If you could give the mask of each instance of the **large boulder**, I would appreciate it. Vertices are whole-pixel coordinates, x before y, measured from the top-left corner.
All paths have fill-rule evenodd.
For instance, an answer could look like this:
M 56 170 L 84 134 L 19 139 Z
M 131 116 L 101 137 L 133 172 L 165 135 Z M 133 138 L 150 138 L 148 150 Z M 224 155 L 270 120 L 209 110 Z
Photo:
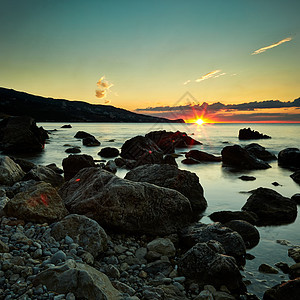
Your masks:
M 250 169 L 248 170 L 257 169 L 266 169 L 272 167 L 267 163 L 257 158 L 251 154 L 245 149 L 238 145 L 234 145 L 232 146 L 227 146 L 223 148 L 221 152 L 222 156 L 223 165 L 240 169 Z
M 266 148 L 256 143 L 252 143 L 250 144 L 245 146 L 244 148 L 250 153 L 259 159 L 263 160 L 264 161 L 276 160 L 277 159 L 275 155 L 265 149 Z
M 117 300 L 122 298 L 120 292 L 114 288 L 106 275 L 87 264 L 77 263 L 73 260 L 69 260 L 62 265 L 49 268 L 39 273 L 34 279 L 34 285 L 36 286 L 41 284 L 46 286 L 50 290 L 59 294 L 64 294 L 73 293 L 77 299 L 86 299 L 101 300 L 105 299 L 110 300 Z
M 213 286 L 218 289 L 223 285 L 224 285 L 231 291 L 240 293 L 245 290 L 240 272 L 235 260 L 233 257 L 221 254 L 217 252 L 206 243 L 197 243 L 180 258 L 178 264 L 178 270 L 180 274 L 191 280 L 195 281 L 202 286 L 208 284 Z
M 23 180 L 28 180 L 32 179 L 36 181 L 43 181 L 51 184 L 53 187 L 57 187 L 61 186 L 64 182 L 64 178 L 59 174 L 55 172 L 55 171 L 48 167 L 40 165 L 36 165 L 24 176 Z
M 242 210 L 254 212 L 259 218 L 257 223 L 260 225 L 272 225 L 288 223 L 292 222 L 296 219 L 297 213 L 297 207 L 296 203 L 289 198 L 283 196 L 277 192 L 271 189 L 261 187 L 251 192 L 253 193 L 247 200 L 246 204 L 242 208 Z
M 280 151 L 278 155 L 278 164 L 283 167 L 299 169 L 300 167 L 300 152 L 299 148 L 287 148 L 285 149 Z
M 100 146 L 101 143 L 93 136 L 89 137 L 87 137 L 82 139 L 82 142 L 84 146 L 92 147 L 95 146 Z
M 64 177 L 66 181 L 69 180 L 75 176 L 81 169 L 89 167 L 95 167 L 96 165 L 94 161 L 92 156 L 87 155 L 83 154 L 84 155 L 69 155 L 67 158 L 63 159 L 62 164 L 64 172 Z
M 115 229 L 119 231 L 146 233 L 156 235 L 163 235 L 175 232 L 183 226 L 191 221 L 192 212 L 189 200 L 177 191 L 160 187 L 147 183 L 135 182 L 120 178 L 107 171 L 97 168 L 87 168 L 80 171 L 77 175 L 80 180 L 73 179 L 65 183 L 60 190 L 61 196 L 70 212 L 85 215 L 95 220 L 105 228 Z
M 44 149 L 45 141 L 48 137 L 49 139 L 47 132 L 41 127 L 37 127 L 37 126 L 33 118 L 25 116 L 21 116 L 17 117 L 10 117 L 0 121 L 0 150 L 2 150 L 6 153 L 28 153 L 39 152 Z
M 52 229 L 51 234 L 56 240 L 60 241 L 68 235 L 70 237 L 86 251 L 90 253 L 95 257 L 102 253 L 106 249 L 107 245 L 107 236 L 103 228 L 95 221 L 85 216 L 74 214 L 72 214 L 67 216 L 59 222 L 55 223 Z
M 251 128 L 244 128 L 239 130 L 239 136 L 238 136 L 240 140 L 260 139 L 270 139 L 271 137 L 267 135 L 260 133 L 257 131 L 251 130 Z
M 241 236 L 236 232 L 228 228 L 217 222 L 216 223 L 208 224 L 197 223 L 186 228 L 182 231 L 181 236 L 181 243 L 186 247 L 191 247 L 198 243 L 208 242 L 212 240 L 216 241 L 221 243 L 227 255 L 233 256 L 237 259 L 242 262 L 244 257 L 246 253 L 246 248 L 243 240 Z
M 0 185 L 6 185 L 11 186 L 15 183 L 21 180 L 25 174 L 25 173 L 18 164 L 17 164 L 11 159 L 7 156 L 3 156 L 5 157 L 0 157 Z
M 296 171 L 292 174 L 290 176 L 296 183 L 300 184 L 300 170 L 299 170 L 297 171 Z
M 189 152 L 185 154 L 186 158 L 191 158 L 201 162 L 218 162 L 222 161 L 222 157 L 221 156 L 217 156 L 198 150 L 190 150 Z
M 244 211 L 217 211 L 219 212 L 215 212 L 210 215 L 209 216 L 212 221 L 217 222 L 225 223 L 234 220 L 243 220 L 249 222 L 249 223 L 255 225 L 258 219 L 258 218 L 256 214 L 252 212 Z
M 264 293 L 263 300 L 299 300 L 300 290 L 300 278 L 295 278 L 297 279 L 287 281 L 277 285 L 269 289 Z
M 35 165 L 35 164 L 27 160 L 10 156 L 11 159 L 17 164 L 18 164 L 25 173 L 29 172 Z
M 81 139 L 89 137 L 93 137 L 94 136 L 86 132 L 82 131 L 78 131 L 75 135 L 74 137 L 77 138 Z
M 97 154 L 105 158 L 110 158 L 117 157 L 119 154 L 119 150 L 117 148 L 111 147 L 106 147 L 102 148 L 100 152 Z
M 164 165 L 158 164 L 140 166 L 130 171 L 126 174 L 125 179 L 126 179 L 138 182 L 147 182 L 159 186 L 176 190 L 180 192 L 190 200 L 191 204 L 193 210 L 198 212 L 203 210 L 207 208 L 207 203 L 204 197 L 203 189 L 196 174 L 185 170 L 180 170 L 177 166 L 165 164 Z
M 26 187 L 24 191 L 20 192 L 14 196 L 14 198 L 8 201 L 4 208 L 4 211 L 7 216 L 15 217 L 27 221 L 42 223 L 47 222 L 51 223 L 60 220 L 67 215 L 67 211 L 61 198 L 58 194 L 55 188 L 52 187 L 49 183 L 41 182 L 36 182 Z

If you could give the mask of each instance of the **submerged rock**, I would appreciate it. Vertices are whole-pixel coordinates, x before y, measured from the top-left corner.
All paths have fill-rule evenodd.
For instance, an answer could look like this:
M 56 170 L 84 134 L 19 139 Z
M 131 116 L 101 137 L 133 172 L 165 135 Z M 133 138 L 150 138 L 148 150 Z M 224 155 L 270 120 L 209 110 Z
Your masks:
M 267 135 L 260 133 L 257 131 L 251 130 L 251 128 L 244 128 L 239 130 L 239 136 L 238 136 L 240 140 L 260 139 L 270 139 L 271 137 Z
M 294 169 L 300 168 L 300 150 L 297 148 L 287 148 L 279 152 L 278 157 L 278 164 L 283 167 L 290 168 L 296 168 Z
M 241 175 L 243 176 L 241 176 L 238 178 L 244 181 L 253 181 L 257 179 L 253 176 Z
M 208 216 L 215 222 L 219 222 L 224 223 L 234 220 L 243 220 L 249 222 L 249 223 L 254 225 L 256 223 L 258 219 L 257 215 L 253 212 L 247 211 L 218 211 L 220 212 L 215 212 Z
M 245 146 L 244 148 L 250 153 L 259 159 L 263 160 L 264 161 L 276 160 L 277 159 L 276 156 L 268 151 L 262 146 L 256 143 L 252 143 L 250 144 Z
M 246 204 L 242 208 L 242 210 L 254 212 L 258 217 L 258 225 L 272 225 L 288 223 L 292 222 L 296 219 L 297 213 L 297 206 L 295 202 L 288 198 L 283 196 L 275 191 L 271 189 L 265 188 L 260 187 L 252 192 L 252 194 L 247 200 Z
M 199 180 L 198 176 L 194 173 L 185 170 L 181 170 L 176 166 L 164 164 L 162 165 L 156 164 L 151 165 L 147 165 L 138 167 L 133 169 L 126 174 L 125 179 L 126 179 L 138 182 L 147 182 L 159 186 L 176 190 L 180 192 L 190 200 L 191 204 L 193 210 L 198 212 L 203 210 L 207 207 L 207 203 L 204 197 L 204 192 Z
M 191 158 L 201 162 L 201 161 L 208 162 L 220 162 L 222 161 L 222 157 L 221 156 L 217 156 L 198 150 L 190 150 L 189 152 L 185 154 L 186 158 Z
M 73 213 L 82 214 L 94 219 L 102 226 L 120 231 L 135 232 L 163 235 L 175 232 L 183 226 L 191 222 L 191 218 L 192 212 L 189 200 L 177 191 L 160 187 L 147 183 L 135 182 L 120 178 L 106 171 L 99 168 L 87 168 L 80 171 L 77 175 L 80 180 L 73 179 L 63 185 L 59 191 L 68 209 Z

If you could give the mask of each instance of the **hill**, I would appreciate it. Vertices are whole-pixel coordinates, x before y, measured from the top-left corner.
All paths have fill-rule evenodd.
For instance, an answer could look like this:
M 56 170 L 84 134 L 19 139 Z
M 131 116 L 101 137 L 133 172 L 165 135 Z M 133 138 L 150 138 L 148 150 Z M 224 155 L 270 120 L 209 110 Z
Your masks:
M 39 122 L 113 122 L 152 123 L 161 122 L 166 123 L 170 122 L 179 123 L 184 123 L 183 119 L 172 120 L 135 113 L 109 105 L 95 105 L 87 103 L 83 101 L 71 101 L 63 99 L 59 99 L 47 98 L 13 90 L 13 89 L 0 88 L 0 118 L 7 116 L 11 116 L 27 115 L 32 117 Z

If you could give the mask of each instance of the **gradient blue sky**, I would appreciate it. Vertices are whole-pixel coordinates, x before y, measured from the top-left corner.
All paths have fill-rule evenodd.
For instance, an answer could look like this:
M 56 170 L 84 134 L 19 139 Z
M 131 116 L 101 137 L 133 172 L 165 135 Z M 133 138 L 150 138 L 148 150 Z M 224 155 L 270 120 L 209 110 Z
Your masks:
M 0 0 L 0 34 L 1 38 L 0 61 L 0 86 L 49 97 L 70 99 L 102 104 L 109 101 L 112 105 L 132 110 L 152 106 L 174 105 L 187 90 L 201 103 L 205 101 L 209 103 L 220 101 L 225 104 L 276 99 L 283 101 L 291 101 L 300 96 L 300 45 L 299 41 L 300 25 L 299 17 L 300 7 L 300 0 L 255 0 L 251 1 L 235 0 L 213 0 L 209 1 L 195 0 L 178 1 L 174 0 L 130 1 L 28 0 L 24 1 Z M 96 83 L 103 74 L 109 83 L 113 83 L 105 98 L 100 99 L 95 96 Z M 251 55 L 255 50 L 271 45 L 289 37 L 293 39 L 257 55 Z M 220 70 L 217 74 L 227 73 L 219 77 L 196 82 L 194 81 L 215 70 Z M 187 80 L 192 81 L 184 85 Z

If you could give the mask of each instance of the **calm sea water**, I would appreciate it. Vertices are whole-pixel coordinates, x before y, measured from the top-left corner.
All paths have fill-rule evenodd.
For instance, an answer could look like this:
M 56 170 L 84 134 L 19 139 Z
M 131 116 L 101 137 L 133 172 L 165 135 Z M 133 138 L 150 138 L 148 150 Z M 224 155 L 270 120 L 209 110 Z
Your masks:
M 183 131 L 200 141 L 204 145 L 193 146 L 192 149 L 199 149 L 219 156 L 222 148 L 229 144 L 236 144 L 245 145 L 251 143 L 247 141 L 239 141 L 237 136 L 240 128 L 250 127 L 264 134 L 270 135 L 272 139 L 255 141 L 276 155 L 283 149 L 289 147 L 300 148 L 300 124 L 205 124 L 201 126 L 194 124 L 144 124 L 110 123 L 72 123 L 72 129 L 61 129 L 62 123 L 38 123 L 48 130 L 53 130 L 49 142 L 42 153 L 35 156 L 23 157 L 37 164 L 44 164 L 55 163 L 60 167 L 63 158 L 67 157 L 65 144 L 76 146 L 81 146 L 82 154 L 88 154 L 97 159 L 101 159 L 98 153 L 102 147 L 110 146 L 120 148 L 126 140 L 137 135 L 144 135 L 149 132 L 155 130 Z M 277 162 L 271 162 L 272 168 L 265 170 L 246 171 L 233 173 L 222 167 L 221 163 L 204 163 L 197 165 L 185 165 L 180 163 L 184 157 L 179 157 L 177 161 L 180 168 L 195 172 L 199 177 L 209 206 L 200 222 L 211 223 L 211 221 L 207 216 L 214 211 L 225 210 L 240 210 L 246 201 L 250 194 L 240 193 L 260 187 L 270 188 L 289 198 L 296 193 L 300 193 L 300 186 L 290 178 L 291 171 L 278 167 Z M 248 287 L 248 291 L 252 292 L 261 297 L 267 288 L 279 283 L 288 277 L 280 271 L 278 275 L 258 273 L 258 268 L 261 263 L 267 263 L 273 266 L 278 262 L 282 261 L 291 264 L 295 263 L 287 255 L 288 247 L 275 242 L 279 239 L 285 239 L 296 245 L 300 244 L 299 224 L 300 217 L 293 223 L 288 225 L 259 227 L 261 238 L 259 245 L 248 251 L 255 256 L 255 260 L 247 261 L 243 275 L 253 283 Z M 98 147 L 83 147 L 81 141 L 73 137 L 79 130 L 85 131 L 95 136 L 102 144 Z M 249 175 L 257 177 L 255 181 L 245 182 L 237 178 L 242 175 Z M 117 176 L 125 177 L 127 170 L 119 170 Z M 276 187 L 271 184 L 276 181 L 281 185 Z

